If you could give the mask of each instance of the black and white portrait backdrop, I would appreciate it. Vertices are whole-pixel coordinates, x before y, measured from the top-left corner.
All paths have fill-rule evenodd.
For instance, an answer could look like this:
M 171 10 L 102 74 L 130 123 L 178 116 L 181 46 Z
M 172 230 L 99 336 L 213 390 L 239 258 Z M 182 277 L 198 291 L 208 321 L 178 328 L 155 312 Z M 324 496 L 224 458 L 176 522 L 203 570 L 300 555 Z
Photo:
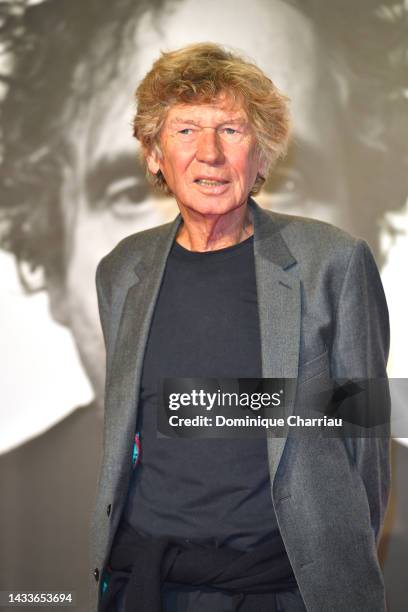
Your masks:
M 368 241 L 380 268 L 390 309 L 392 340 L 388 374 L 399 381 L 393 386 L 394 407 L 401 416 L 392 432 L 393 489 L 380 549 L 390 612 L 407 610 L 406 569 L 408 562 L 408 428 L 401 427 L 408 401 L 406 348 L 408 341 L 407 311 L 408 205 L 408 3 L 404 0 L 205 0 L 1 0 L 0 5 L 0 227 L 1 317 L 0 321 L 2 389 L 0 440 L 1 513 L 0 590 L 70 590 L 76 592 L 76 611 L 88 610 L 88 527 L 96 486 L 103 417 L 104 349 L 98 314 L 94 278 L 97 262 L 126 235 L 172 220 L 177 213 L 175 201 L 151 191 L 147 184 L 131 128 L 135 87 L 161 52 L 204 40 L 224 44 L 255 61 L 290 98 L 294 132 L 289 152 L 256 198 L 260 205 L 281 212 L 308 216 L 330 222 Z

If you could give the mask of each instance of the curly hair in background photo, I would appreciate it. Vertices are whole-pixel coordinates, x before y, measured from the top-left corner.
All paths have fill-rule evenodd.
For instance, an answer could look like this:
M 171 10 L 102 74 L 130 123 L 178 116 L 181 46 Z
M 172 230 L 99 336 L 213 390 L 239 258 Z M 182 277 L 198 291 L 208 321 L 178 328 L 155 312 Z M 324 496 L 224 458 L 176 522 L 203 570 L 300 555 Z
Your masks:
M 5 57 L 4 64 L 11 63 L 11 74 L 4 74 L 2 78 L 6 86 L 6 93 L 0 107 L 0 138 L 2 157 L 0 172 L 1 230 L 0 246 L 15 255 L 18 265 L 19 277 L 25 289 L 30 292 L 43 288 L 32 283 L 32 277 L 28 272 L 40 268 L 51 274 L 62 275 L 64 271 L 63 232 L 60 198 L 63 169 L 69 155 L 63 138 L 70 126 L 60 113 L 69 105 L 71 115 L 82 101 L 90 98 L 98 87 L 102 88 L 117 74 L 118 64 L 127 41 L 123 34 L 131 25 L 129 21 L 136 22 L 145 11 L 160 12 L 165 0 L 143 0 L 136 5 L 132 0 L 119 0 L 115 2 L 92 0 L 45 0 L 40 4 L 31 6 L 28 1 L 6 2 L 1 3 L 1 35 L 4 41 L 1 49 Z M 86 56 L 88 67 L 81 84 L 74 80 L 74 73 L 82 63 Z M 106 57 L 96 57 L 91 51 L 98 37 L 104 37 L 103 51 Z M 98 75 L 93 64 L 92 59 L 98 62 Z

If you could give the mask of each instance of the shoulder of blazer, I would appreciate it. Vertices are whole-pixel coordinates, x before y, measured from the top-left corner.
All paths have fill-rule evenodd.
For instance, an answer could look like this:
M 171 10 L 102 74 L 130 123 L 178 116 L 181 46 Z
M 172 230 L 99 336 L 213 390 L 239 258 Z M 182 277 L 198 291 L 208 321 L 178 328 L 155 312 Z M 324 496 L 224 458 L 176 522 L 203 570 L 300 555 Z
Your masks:
M 354 236 L 342 229 L 327 222 L 311 218 L 301 216 L 284 214 L 264 209 L 261 211 L 272 219 L 284 238 L 292 242 L 299 239 L 303 242 L 313 242 L 318 239 L 323 241 L 324 246 L 333 245 L 340 248 L 353 248 L 360 239 Z
M 168 234 L 178 217 L 174 221 L 129 235 L 124 238 L 107 254 L 99 261 L 97 275 L 101 276 L 106 282 L 110 278 L 133 272 L 136 264 L 138 260 L 142 255 L 148 259 L 149 251 L 153 252 L 156 245 L 156 241 L 161 239 Z
M 310 218 L 273 212 L 263 209 L 264 213 L 272 220 L 297 262 L 301 265 L 306 263 L 320 267 L 330 262 L 347 265 L 353 253 L 358 245 L 363 245 L 366 249 L 370 250 L 364 240 L 356 237 L 330 223 Z
M 373 255 L 369 246 L 364 240 L 353 236 L 345 231 L 326 222 L 304 217 L 278 213 L 261 208 L 253 200 L 249 202 L 253 210 L 254 225 L 256 230 L 255 237 L 255 243 L 256 251 L 267 261 L 276 250 L 276 244 L 283 243 L 295 263 L 290 269 L 290 273 L 298 276 L 303 285 L 305 291 L 311 290 L 322 282 L 329 287 L 340 289 L 343 284 L 350 269 L 357 266 L 360 271 L 369 270 L 378 276 L 378 269 Z

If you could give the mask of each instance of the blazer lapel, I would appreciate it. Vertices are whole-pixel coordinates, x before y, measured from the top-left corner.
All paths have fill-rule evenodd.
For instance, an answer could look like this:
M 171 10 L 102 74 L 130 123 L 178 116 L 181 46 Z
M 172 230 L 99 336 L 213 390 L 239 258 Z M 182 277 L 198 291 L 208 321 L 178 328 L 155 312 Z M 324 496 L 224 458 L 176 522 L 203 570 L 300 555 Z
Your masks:
M 300 286 L 297 263 L 287 246 L 272 213 L 265 211 L 250 199 L 249 204 L 253 214 L 255 263 L 260 323 L 262 363 L 262 374 L 264 378 L 296 378 L 298 371 L 300 340 L 301 307 Z M 276 438 L 268 429 L 268 454 L 271 483 L 275 476 L 287 437 L 288 429 L 286 426 L 283 437 Z M 294 406 L 294 385 L 288 391 L 293 393 L 285 396 L 285 415 L 291 414 Z
M 111 438 L 105 446 L 106 452 L 111 458 L 110 464 L 113 471 L 120 470 L 116 480 L 118 489 L 126 488 L 131 466 L 131 455 L 137 419 L 137 412 L 144 355 L 153 314 L 164 272 L 167 258 L 182 218 L 178 216 L 172 223 L 162 227 L 152 238 L 152 242 L 143 254 L 135 254 L 136 259 L 132 264 L 132 269 L 127 276 L 132 279 L 122 309 L 112 362 L 109 383 L 106 387 L 106 406 L 105 415 L 107 436 Z M 120 465 L 117 458 L 121 458 Z

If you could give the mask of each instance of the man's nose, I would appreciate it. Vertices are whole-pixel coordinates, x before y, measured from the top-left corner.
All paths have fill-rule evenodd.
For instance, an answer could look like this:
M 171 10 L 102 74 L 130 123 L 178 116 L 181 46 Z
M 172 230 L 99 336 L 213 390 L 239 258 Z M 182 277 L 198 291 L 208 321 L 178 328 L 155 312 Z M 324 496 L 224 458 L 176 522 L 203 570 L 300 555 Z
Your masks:
M 220 137 L 215 128 L 202 128 L 198 139 L 196 155 L 198 161 L 209 163 L 222 163 L 224 160 L 224 153 L 220 139 Z

